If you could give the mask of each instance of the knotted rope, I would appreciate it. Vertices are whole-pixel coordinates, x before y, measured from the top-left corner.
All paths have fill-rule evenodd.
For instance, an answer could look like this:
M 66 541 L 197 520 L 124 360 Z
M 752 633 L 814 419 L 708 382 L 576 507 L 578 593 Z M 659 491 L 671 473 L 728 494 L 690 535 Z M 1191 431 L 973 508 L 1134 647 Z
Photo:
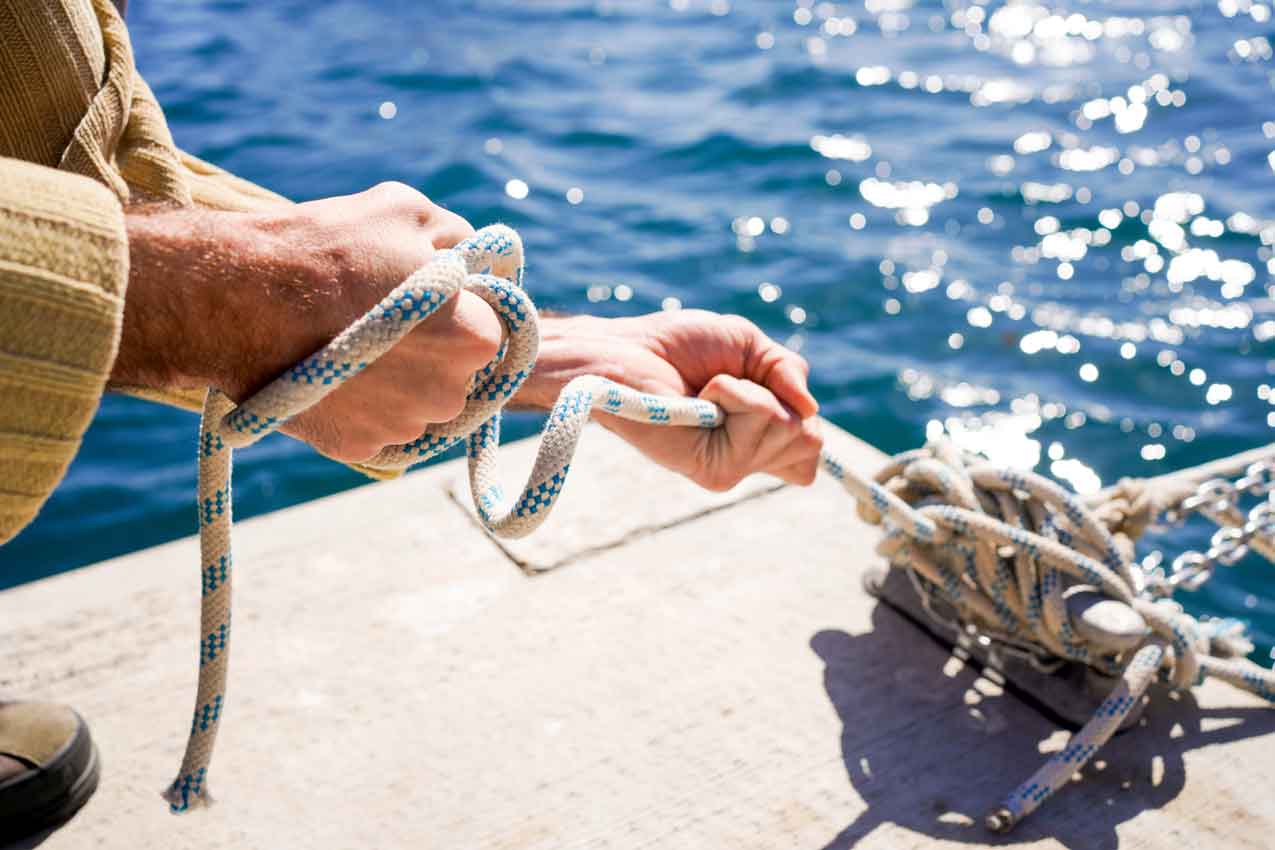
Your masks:
M 825 451 L 820 465 L 856 498 L 863 517 L 886 528 L 880 550 L 893 564 L 909 571 L 928 604 L 947 603 L 963 623 L 1007 645 L 1083 663 L 1120 678 L 1120 684 L 1071 743 L 1010 796 L 988 825 L 1007 829 L 1060 787 L 1107 740 L 1156 676 L 1163 672 L 1176 687 L 1188 687 L 1209 674 L 1275 700 L 1275 676 L 1241 657 L 1252 647 L 1233 632 L 1199 623 L 1169 601 L 1144 598 L 1131 566 L 1132 545 L 1061 487 L 1039 476 L 975 464 L 945 443 L 895 457 L 874 481 L 861 478 Z M 523 249 L 515 231 L 496 224 L 434 257 L 346 330 L 239 406 L 215 389 L 208 392 L 200 432 L 198 500 L 202 570 L 200 665 L 195 712 L 181 768 L 165 796 L 174 812 L 208 802 L 207 771 L 224 704 L 230 631 L 231 555 L 231 450 L 252 444 L 353 377 L 463 289 L 485 298 L 507 329 L 496 358 L 475 376 L 466 406 L 454 421 L 431 426 L 413 442 L 384 449 L 367 464 L 378 469 L 401 469 L 424 461 L 465 440 L 471 491 L 479 517 L 489 532 L 506 538 L 527 535 L 545 520 L 563 487 L 580 433 L 595 407 L 630 420 L 662 425 L 713 428 L 723 422 L 722 410 L 704 400 L 650 396 L 593 375 L 576 378 L 565 387 L 549 415 L 532 472 L 514 499 L 506 495 L 495 472 L 501 410 L 534 368 L 539 339 L 537 312 L 522 287 Z M 1123 606 L 1134 627 L 1111 630 L 1069 610 L 1068 599 L 1085 591 Z M 1108 513 L 1123 518 L 1145 510 Z
M 1124 503 L 1104 513 L 1092 511 L 1061 486 L 1036 474 L 995 467 L 957 450 L 950 442 L 940 441 L 895 457 L 871 480 L 864 480 L 825 455 L 822 466 L 856 498 L 860 517 L 886 530 L 877 552 L 909 573 L 928 610 L 952 609 L 961 627 L 991 639 L 995 644 L 1050 659 L 1066 659 L 1087 665 L 1119 681 L 1088 722 L 1031 777 L 1012 791 L 986 821 L 990 829 L 1006 831 L 1037 808 L 1087 763 L 1121 725 L 1159 675 L 1176 688 L 1189 688 L 1212 676 L 1275 702 L 1275 674 L 1243 657 L 1254 649 L 1237 621 L 1199 621 L 1145 583 L 1132 567 L 1133 545 L 1124 525 L 1132 513 L 1127 508 L 1151 498 L 1126 485 L 1112 494 Z M 1171 488 L 1179 502 L 1162 501 L 1156 513 L 1173 507 L 1194 490 L 1194 486 Z

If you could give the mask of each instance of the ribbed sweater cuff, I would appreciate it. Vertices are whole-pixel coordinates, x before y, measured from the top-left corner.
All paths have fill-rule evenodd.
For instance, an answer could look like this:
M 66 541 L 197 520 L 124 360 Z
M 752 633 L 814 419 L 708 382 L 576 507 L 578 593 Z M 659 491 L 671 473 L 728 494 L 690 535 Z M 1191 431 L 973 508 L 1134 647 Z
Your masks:
M 0 158 L 0 544 L 12 537 L 32 519 L 63 476 L 98 405 L 116 354 L 123 318 L 124 294 L 128 278 L 128 254 L 123 212 L 116 196 L 106 187 L 88 178 L 8 158 Z

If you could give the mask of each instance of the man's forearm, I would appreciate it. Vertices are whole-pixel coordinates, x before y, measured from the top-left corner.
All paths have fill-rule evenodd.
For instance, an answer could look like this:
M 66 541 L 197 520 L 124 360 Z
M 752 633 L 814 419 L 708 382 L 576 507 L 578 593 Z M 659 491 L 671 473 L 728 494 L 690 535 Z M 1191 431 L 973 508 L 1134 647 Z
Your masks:
M 153 206 L 130 210 L 127 216 L 130 250 L 130 272 L 122 345 L 111 376 L 115 384 L 175 388 L 238 385 L 244 382 L 235 375 L 246 371 L 236 359 L 245 348 L 245 337 L 260 338 L 279 333 L 268 326 L 267 303 L 289 303 L 294 322 L 308 323 L 306 314 L 317 309 L 314 292 L 317 270 L 299 268 L 286 244 L 271 244 L 276 229 L 248 214 Z M 549 409 L 566 383 L 578 375 L 599 370 L 624 323 L 588 316 L 542 316 L 540 353 L 535 370 L 513 400 L 515 409 Z M 316 335 L 292 346 L 297 356 L 286 362 L 280 357 L 278 372 L 328 341 Z
M 131 266 L 121 341 L 111 379 L 117 385 L 170 389 L 212 386 L 241 401 L 337 336 L 442 248 L 454 245 L 473 231 L 464 221 L 403 184 L 384 184 L 366 192 L 260 212 L 240 213 L 177 207 L 151 207 L 132 210 L 126 215 Z M 493 310 L 480 297 L 465 291 L 442 306 L 430 319 L 311 408 L 292 417 L 284 428 L 335 459 L 359 462 L 387 446 L 414 439 L 431 423 L 449 421 L 462 409 L 470 376 L 492 357 L 499 344 L 501 326 Z
M 129 210 L 126 215 L 130 261 L 121 344 L 111 373 L 112 384 L 176 388 L 204 387 L 218 378 L 210 364 L 215 360 L 218 319 L 232 312 L 225 300 L 233 295 L 233 287 L 218 284 L 217 273 L 231 268 L 230 256 L 238 252 L 238 237 L 223 215 L 190 208 L 142 207 Z
M 130 250 L 130 271 L 122 344 L 111 376 L 115 384 L 171 388 L 221 387 L 236 395 L 244 395 L 329 341 L 321 329 L 333 327 L 313 314 L 322 310 L 321 297 L 341 284 L 311 260 L 300 260 L 296 245 L 280 235 L 285 228 L 259 215 L 149 206 L 130 210 L 127 216 Z M 631 321 L 582 316 L 542 315 L 540 354 L 534 371 L 512 401 L 512 408 L 548 410 L 571 378 L 596 372 L 623 382 L 623 366 L 616 354 L 621 343 L 634 343 L 641 330 Z M 245 350 L 264 352 L 279 348 L 268 356 L 275 368 L 266 370 L 258 355 L 248 370 L 242 361 Z M 289 333 L 270 325 L 286 312 Z M 272 338 L 290 342 L 273 347 L 266 341 Z M 298 327 L 312 329 L 314 333 L 297 333 Z

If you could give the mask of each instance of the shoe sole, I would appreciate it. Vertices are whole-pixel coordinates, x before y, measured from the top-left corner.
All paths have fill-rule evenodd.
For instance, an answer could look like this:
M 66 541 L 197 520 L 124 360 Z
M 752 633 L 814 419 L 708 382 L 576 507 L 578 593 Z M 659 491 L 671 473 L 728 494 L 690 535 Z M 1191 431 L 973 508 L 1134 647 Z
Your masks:
M 42 768 L 21 775 L 0 786 L 0 847 L 29 837 L 64 824 L 81 809 L 97 789 L 100 775 L 100 759 L 86 724 L 80 719 L 76 732 L 71 741 Z

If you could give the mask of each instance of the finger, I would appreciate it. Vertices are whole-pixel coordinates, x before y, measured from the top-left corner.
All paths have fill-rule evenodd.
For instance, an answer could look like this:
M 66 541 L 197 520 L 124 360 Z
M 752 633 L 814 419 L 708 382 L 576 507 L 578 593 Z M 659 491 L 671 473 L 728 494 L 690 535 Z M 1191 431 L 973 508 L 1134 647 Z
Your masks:
M 282 426 L 280 430 L 308 444 L 322 455 L 343 463 L 359 463 L 370 459 L 379 453 L 382 443 L 361 429 L 327 415 L 320 408 L 322 404 L 298 414 Z
M 784 447 L 772 463 L 773 466 L 785 466 L 819 457 L 823 447 L 823 441 L 820 424 L 821 420 L 816 417 L 801 420 L 796 426 L 784 428 L 786 441 Z
M 457 214 L 439 206 L 427 226 L 433 246 L 440 249 L 453 247 L 460 242 L 475 234 L 475 230 L 469 222 Z
M 817 470 L 817 457 L 816 457 L 782 467 L 769 469 L 766 472 L 788 483 L 800 486 L 808 486 L 815 481 Z
M 764 414 L 780 422 L 796 424 L 798 419 L 794 412 L 765 387 L 754 381 L 725 374 L 720 374 L 713 377 L 699 393 L 699 398 L 718 404 L 726 414 Z
M 413 329 L 396 347 L 424 362 L 430 361 L 434 369 L 442 367 L 448 372 L 463 373 L 466 379 L 494 359 L 501 343 L 504 326 L 490 305 L 478 295 L 464 290 L 448 301 L 433 315 Z
M 750 473 L 770 467 L 787 447 L 801 436 L 803 429 L 802 421 L 791 408 L 781 402 L 769 390 L 754 382 L 719 374 L 708 383 L 700 396 L 719 404 L 727 415 L 725 432 L 726 450 L 722 455 L 710 461 L 720 475 L 732 476 L 737 480 Z
M 422 358 L 401 347 L 392 350 L 374 362 L 363 372 L 332 393 L 325 401 L 333 401 L 346 406 L 342 414 L 362 419 L 393 423 L 385 443 L 403 442 L 392 437 L 415 429 L 409 439 L 414 439 L 428 424 L 450 421 L 462 412 L 467 401 L 467 391 L 474 370 L 440 360 L 435 357 Z
M 804 419 L 815 415 L 819 408 L 818 403 L 808 388 L 807 380 L 808 366 L 805 360 L 788 351 L 786 356 L 772 369 L 768 380 L 765 384 L 778 398 L 787 404 Z
M 777 455 L 762 471 L 777 475 L 791 482 L 804 485 L 813 482 L 823 445 L 820 422 L 817 418 L 810 418 L 802 421 L 797 429 L 788 429 L 788 441 Z
M 746 373 L 743 377 L 749 378 L 770 390 L 802 418 L 813 416 L 818 410 L 818 403 L 809 390 L 807 383 L 809 368 L 807 361 L 798 354 L 774 341 L 749 321 L 746 332 L 751 336 L 752 355 L 746 365 Z

